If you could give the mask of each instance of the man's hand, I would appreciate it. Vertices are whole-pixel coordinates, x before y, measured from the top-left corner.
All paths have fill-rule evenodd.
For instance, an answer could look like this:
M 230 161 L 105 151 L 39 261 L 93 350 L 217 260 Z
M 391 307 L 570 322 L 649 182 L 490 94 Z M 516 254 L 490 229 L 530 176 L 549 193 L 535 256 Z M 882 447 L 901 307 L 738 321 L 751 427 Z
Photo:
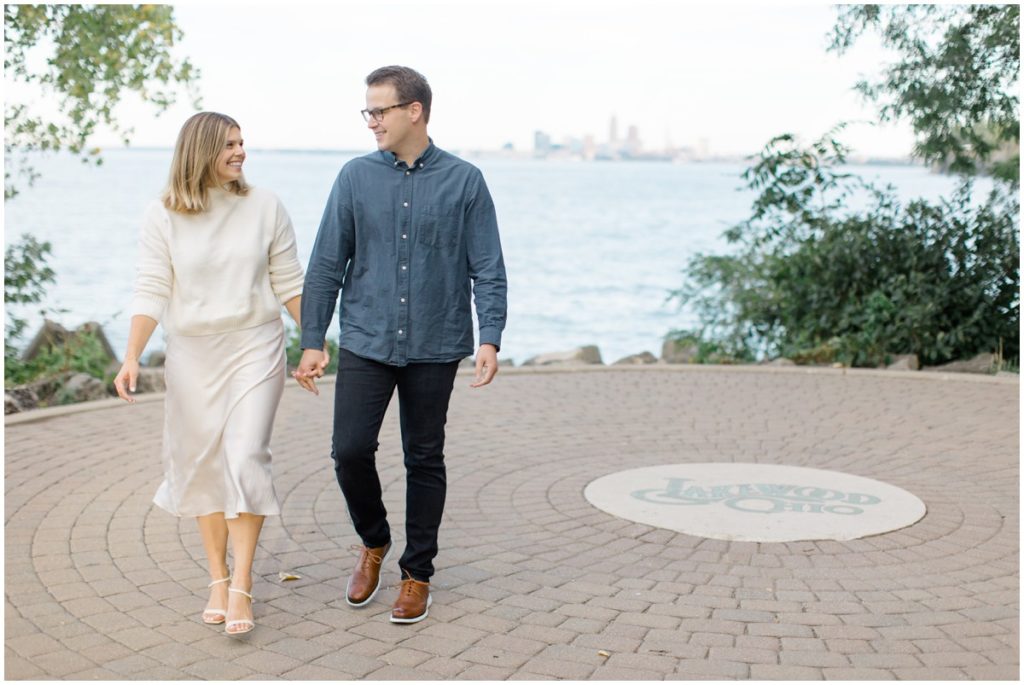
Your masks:
M 292 375 L 303 388 L 317 395 L 320 394 L 314 380 L 323 376 L 330 359 L 325 347 L 323 350 L 305 349 L 297 369 Z
M 485 343 L 480 346 L 476 356 L 475 381 L 469 385 L 474 388 L 484 386 L 490 383 L 498 371 L 497 349 L 494 345 Z

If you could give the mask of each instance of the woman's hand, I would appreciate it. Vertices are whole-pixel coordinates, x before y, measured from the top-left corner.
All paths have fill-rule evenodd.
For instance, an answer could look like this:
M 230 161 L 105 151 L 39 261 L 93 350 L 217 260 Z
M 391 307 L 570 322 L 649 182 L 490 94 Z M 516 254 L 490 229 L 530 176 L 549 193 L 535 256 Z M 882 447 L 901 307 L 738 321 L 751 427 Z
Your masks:
M 135 399 L 127 394 L 127 391 L 134 393 L 136 389 L 136 385 L 139 372 L 139 364 L 136 359 L 128 358 L 123 364 L 120 370 L 113 381 L 115 388 L 120 398 L 130 403 L 135 403 Z

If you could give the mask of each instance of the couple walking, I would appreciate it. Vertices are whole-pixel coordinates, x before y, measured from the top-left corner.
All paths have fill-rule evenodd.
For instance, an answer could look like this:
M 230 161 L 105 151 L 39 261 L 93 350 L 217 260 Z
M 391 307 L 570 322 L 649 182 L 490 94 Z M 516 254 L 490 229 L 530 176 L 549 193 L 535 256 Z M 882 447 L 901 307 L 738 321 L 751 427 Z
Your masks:
M 446 493 L 444 450 L 446 416 L 458 363 L 475 351 L 470 299 L 476 306 L 479 339 L 473 388 L 489 384 L 498 370 L 497 355 L 506 318 L 506 279 L 494 207 L 480 170 L 435 146 L 427 133 L 432 95 L 426 79 L 413 69 L 391 65 L 367 76 L 365 119 L 379 150 L 344 165 L 330 192 L 305 276 L 298 260 L 294 231 L 287 212 L 273 193 L 247 185 L 243 175 L 244 143 L 237 121 L 208 111 L 190 117 L 179 134 L 166 191 L 148 208 L 140 238 L 140 252 L 126 359 L 114 382 L 120 396 L 132 403 L 141 354 L 158 323 L 166 332 L 164 478 L 153 502 L 174 515 L 196 517 L 209 565 L 210 597 L 201 619 L 235 636 L 252 631 L 252 563 L 264 517 L 281 513 L 271 478 L 270 436 L 284 385 L 285 349 L 281 304 L 301 328 L 302 358 L 293 376 L 304 389 L 319 394 L 316 381 L 329 365 L 324 339 L 341 292 L 339 349 L 331 452 L 337 479 L 362 546 L 346 588 L 346 600 L 353 608 L 367 605 L 378 591 L 382 566 L 394 547 L 375 464 L 378 434 L 389 402 L 397 387 L 404 462 L 407 471 L 405 549 L 398 563 L 403 581 L 389 620 L 409 624 L 426 618 L 431 601 L 429 587 Z M 230 543 L 234 569 L 226 562 Z

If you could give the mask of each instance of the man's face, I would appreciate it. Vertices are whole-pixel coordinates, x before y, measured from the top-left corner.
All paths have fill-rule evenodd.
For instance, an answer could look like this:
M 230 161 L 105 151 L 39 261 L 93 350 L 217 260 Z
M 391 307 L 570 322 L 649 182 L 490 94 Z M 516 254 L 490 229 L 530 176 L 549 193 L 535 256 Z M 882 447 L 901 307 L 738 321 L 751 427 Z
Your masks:
M 383 120 L 378 122 L 372 115 L 367 123 L 368 128 L 373 132 L 379 149 L 385 151 L 395 151 L 407 135 L 410 129 L 410 125 L 407 108 L 394 107 L 383 114 Z M 366 97 L 366 110 L 384 109 L 401 103 L 392 84 L 376 84 L 368 87 Z

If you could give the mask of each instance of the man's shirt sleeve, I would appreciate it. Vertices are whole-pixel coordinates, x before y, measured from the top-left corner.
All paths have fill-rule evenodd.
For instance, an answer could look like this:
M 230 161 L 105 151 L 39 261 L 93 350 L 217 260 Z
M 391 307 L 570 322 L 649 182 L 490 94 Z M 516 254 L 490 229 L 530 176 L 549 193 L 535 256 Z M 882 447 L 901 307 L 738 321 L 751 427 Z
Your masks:
M 479 328 L 479 344 L 491 344 L 500 349 L 502 332 L 505 326 L 507 310 L 507 282 L 494 204 L 481 174 L 477 172 L 475 181 L 471 187 L 466 217 L 468 271 L 473 283 L 473 293 Z
M 354 217 L 351 205 L 351 194 L 346 171 L 342 168 L 329 196 L 313 248 L 303 287 L 301 314 L 302 329 L 301 344 L 302 349 L 322 349 L 336 307 L 338 295 L 344 281 L 346 269 L 353 253 L 354 243 Z

